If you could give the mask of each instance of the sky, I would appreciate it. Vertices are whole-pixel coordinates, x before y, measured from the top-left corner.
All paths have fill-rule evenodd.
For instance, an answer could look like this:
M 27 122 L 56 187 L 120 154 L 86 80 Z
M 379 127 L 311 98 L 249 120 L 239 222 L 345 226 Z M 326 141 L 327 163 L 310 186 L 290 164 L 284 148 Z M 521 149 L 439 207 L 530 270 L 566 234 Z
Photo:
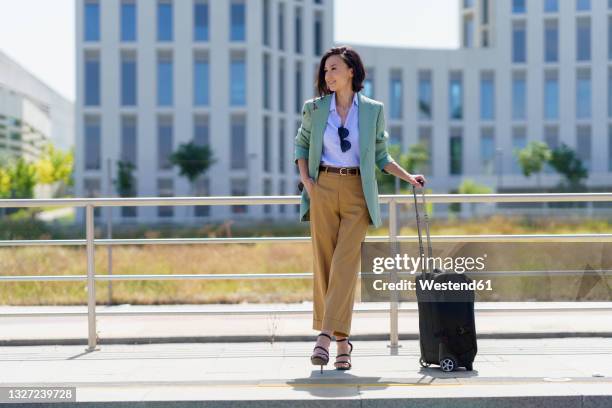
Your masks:
M 75 0 L 0 0 L 0 49 L 9 56 L 61 94 L 71 100 L 75 100 Z M 458 46 L 458 22 L 459 2 L 455 0 L 368 0 L 335 0 L 335 25 L 334 40 L 338 43 L 358 43 L 370 45 L 400 46 L 434 48 L 453 48 Z

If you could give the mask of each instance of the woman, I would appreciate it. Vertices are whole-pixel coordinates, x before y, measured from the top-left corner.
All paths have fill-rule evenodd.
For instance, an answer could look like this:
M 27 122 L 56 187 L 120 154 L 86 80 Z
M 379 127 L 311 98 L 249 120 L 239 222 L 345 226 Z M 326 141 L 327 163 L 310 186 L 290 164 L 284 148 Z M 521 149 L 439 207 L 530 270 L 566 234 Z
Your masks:
M 362 95 L 365 70 L 360 57 L 351 47 L 343 46 L 329 49 L 321 59 L 316 84 L 320 97 L 306 101 L 303 107 L 302 122 L 295 139 L 295 161 L 298 165 L 303 188 L 300 209 L 300 221 L 310 221 L 314 260 L 313 265 L 313 329 L 320 331 L 311 359 L 313 365 L 327 366 L 332 333 L 336 337 L 337 349 L 335 369 L 348 370 L 352 367 L 350 356 L 353 346 L 349 340 L 355 289 L 360 265 L 360 248 L 369 225 L 380 227 L 381 223 L 375 167 L 417 186 L 425 185 L 424 175 L 410 175 L 388 155 L 383 104 Z

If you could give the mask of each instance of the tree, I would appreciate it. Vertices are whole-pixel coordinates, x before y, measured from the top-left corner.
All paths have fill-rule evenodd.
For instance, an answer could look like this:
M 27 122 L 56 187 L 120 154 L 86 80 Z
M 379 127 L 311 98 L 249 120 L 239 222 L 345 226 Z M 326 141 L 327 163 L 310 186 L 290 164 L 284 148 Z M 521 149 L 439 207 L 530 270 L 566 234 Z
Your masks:
M 458 194 L 488 194 L 492 192 L 491 188 L 485 185 L 476 183 L 473 179 L 464 179 L 458 188 Z M 472 216 L 475 214 L 475 209 L 476 203 L 472 202 L 470 204 Z
M 202 146 L 191 141 L 180 145 L 177 151 L 170 156 L 170 162 L 174 165 L 179 167 L 180 171 L 180 175 L 186 177 L 189 181 L 192 192 L 194 189 L 194 183 L 200 175 L 205 174 L 209 167 L 217 161 L 213 156 L 212 152 L 208 145 Z
M 117 163 L 117 179 L 113 181 L 116 189 L 120 197 L 129 197 L 133 195 L 134 191 L 134 181 L 132 172 L 135 166 L 131 162 L 119 161 Z
M 540 186 L 540 175 L 543 168 L 543 165 L 551 159 L 552 155 L 551 151 L 545 143 L 538 141 L 531 141 L 524 149 L 514 149 L 514 154 L 517 156 L 519 164 L 525 177 L 530 177 L 533 173 L 537 174 L 537 182 L 539 188 Z
M 565 187 L 569 190 L 581 188 L 581 180 L 588 177 L 588 172 L 581 160 L 577 157 L 575 152 L 569 147 L 562 142 L 561 146 L 553 150 L 549 161 L 550 165 L 559 173 L 565 177 L 565 184 L 562 180 L 560 187 L 564 188 Z
M 416 172 L 423 165 L 427 163 L 429 159 L 429 153 L 426 146 L 420 142 L 411 146 L 406 154 L 401 154 L 400 145 L 393 145 L 389 146 L 389 154 L 393 157 L 398 157 L 397 163 L 407 171 L 412 174 Z M 390 193 L 395 191 L 394 185 L 396 177 L 392 175 L 388 175 L 378 171 L 376 174 L 377 179 L 381 192 Z M 409 184 L 402 180 L 400 185 L 405 187 Z
M 11 185 L 11 189 L 10 198 L 33 198 L 34 188 L 37 182 L 37 175 L 36 168 L 33 163 L 29 163 L 20 156 L 9 169 L 9 174 Z
M 11 180 L 10 173 L 8 169 L 3 167 L 0 167 L 0 198 L 9 198 L 11 193 Z
M 35 163 L 35 165 L 38 183 L 50 185 L 57 183 L 64 186 L 69 186 L 73 185 L 73 180 L 72 175 L 73 169 L 74 155 L 73 151 L 65 152 L 56 148 L 51 144 L 47 144 L 40 158 Z

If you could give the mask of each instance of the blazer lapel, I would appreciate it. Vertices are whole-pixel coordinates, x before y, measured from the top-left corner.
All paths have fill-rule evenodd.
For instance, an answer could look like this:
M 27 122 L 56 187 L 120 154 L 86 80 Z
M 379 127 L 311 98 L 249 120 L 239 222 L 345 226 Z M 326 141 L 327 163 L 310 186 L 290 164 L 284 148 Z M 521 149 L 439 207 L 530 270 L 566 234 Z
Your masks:
M 365 99 L 359 91 L 358 96 L 359 100 L 358 109 L 359 142 L 360 154 L 360 158 L 364 158 L 371 144 L 369 139 L 370 135 L 371 117 L 371 105 L 365 101 Z
M 331 94 L 325 96 L 324 97 L 315 99 L 312 109 L 313 121 L 312 120 L 313 126 L 311 134 L 311 143 L 313 143 L 315 150 L 319 156 L 317 161 L 320 161 L 320 157 L 322 153 L 324 130 L 325 130 L 329 115 L 329 109 L 331 102 Z

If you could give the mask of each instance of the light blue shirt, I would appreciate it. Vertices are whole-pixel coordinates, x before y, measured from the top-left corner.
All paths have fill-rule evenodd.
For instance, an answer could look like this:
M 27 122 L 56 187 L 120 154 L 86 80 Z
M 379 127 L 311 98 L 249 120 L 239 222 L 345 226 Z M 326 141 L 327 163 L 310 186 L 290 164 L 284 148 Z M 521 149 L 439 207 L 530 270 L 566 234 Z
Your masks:
M 333 92 L 331 99 L 328 118 L 323 139 L 323 146 L 321 160 L 321 164 L 337 167 L 358 167 L 360 163 L 359 150 L 358 104 L 358 96 L 357 92 L 354 93 L 353 102 L 349 110 L 344 127 L 349 130 L 349 136 L 345 139 L 351 143 L 351 148 L 343 153 L 340 146 L 340 138 L 338 134 L 338 129 L 341 124 L 341 119 L 336 110 L 336 96 Z

